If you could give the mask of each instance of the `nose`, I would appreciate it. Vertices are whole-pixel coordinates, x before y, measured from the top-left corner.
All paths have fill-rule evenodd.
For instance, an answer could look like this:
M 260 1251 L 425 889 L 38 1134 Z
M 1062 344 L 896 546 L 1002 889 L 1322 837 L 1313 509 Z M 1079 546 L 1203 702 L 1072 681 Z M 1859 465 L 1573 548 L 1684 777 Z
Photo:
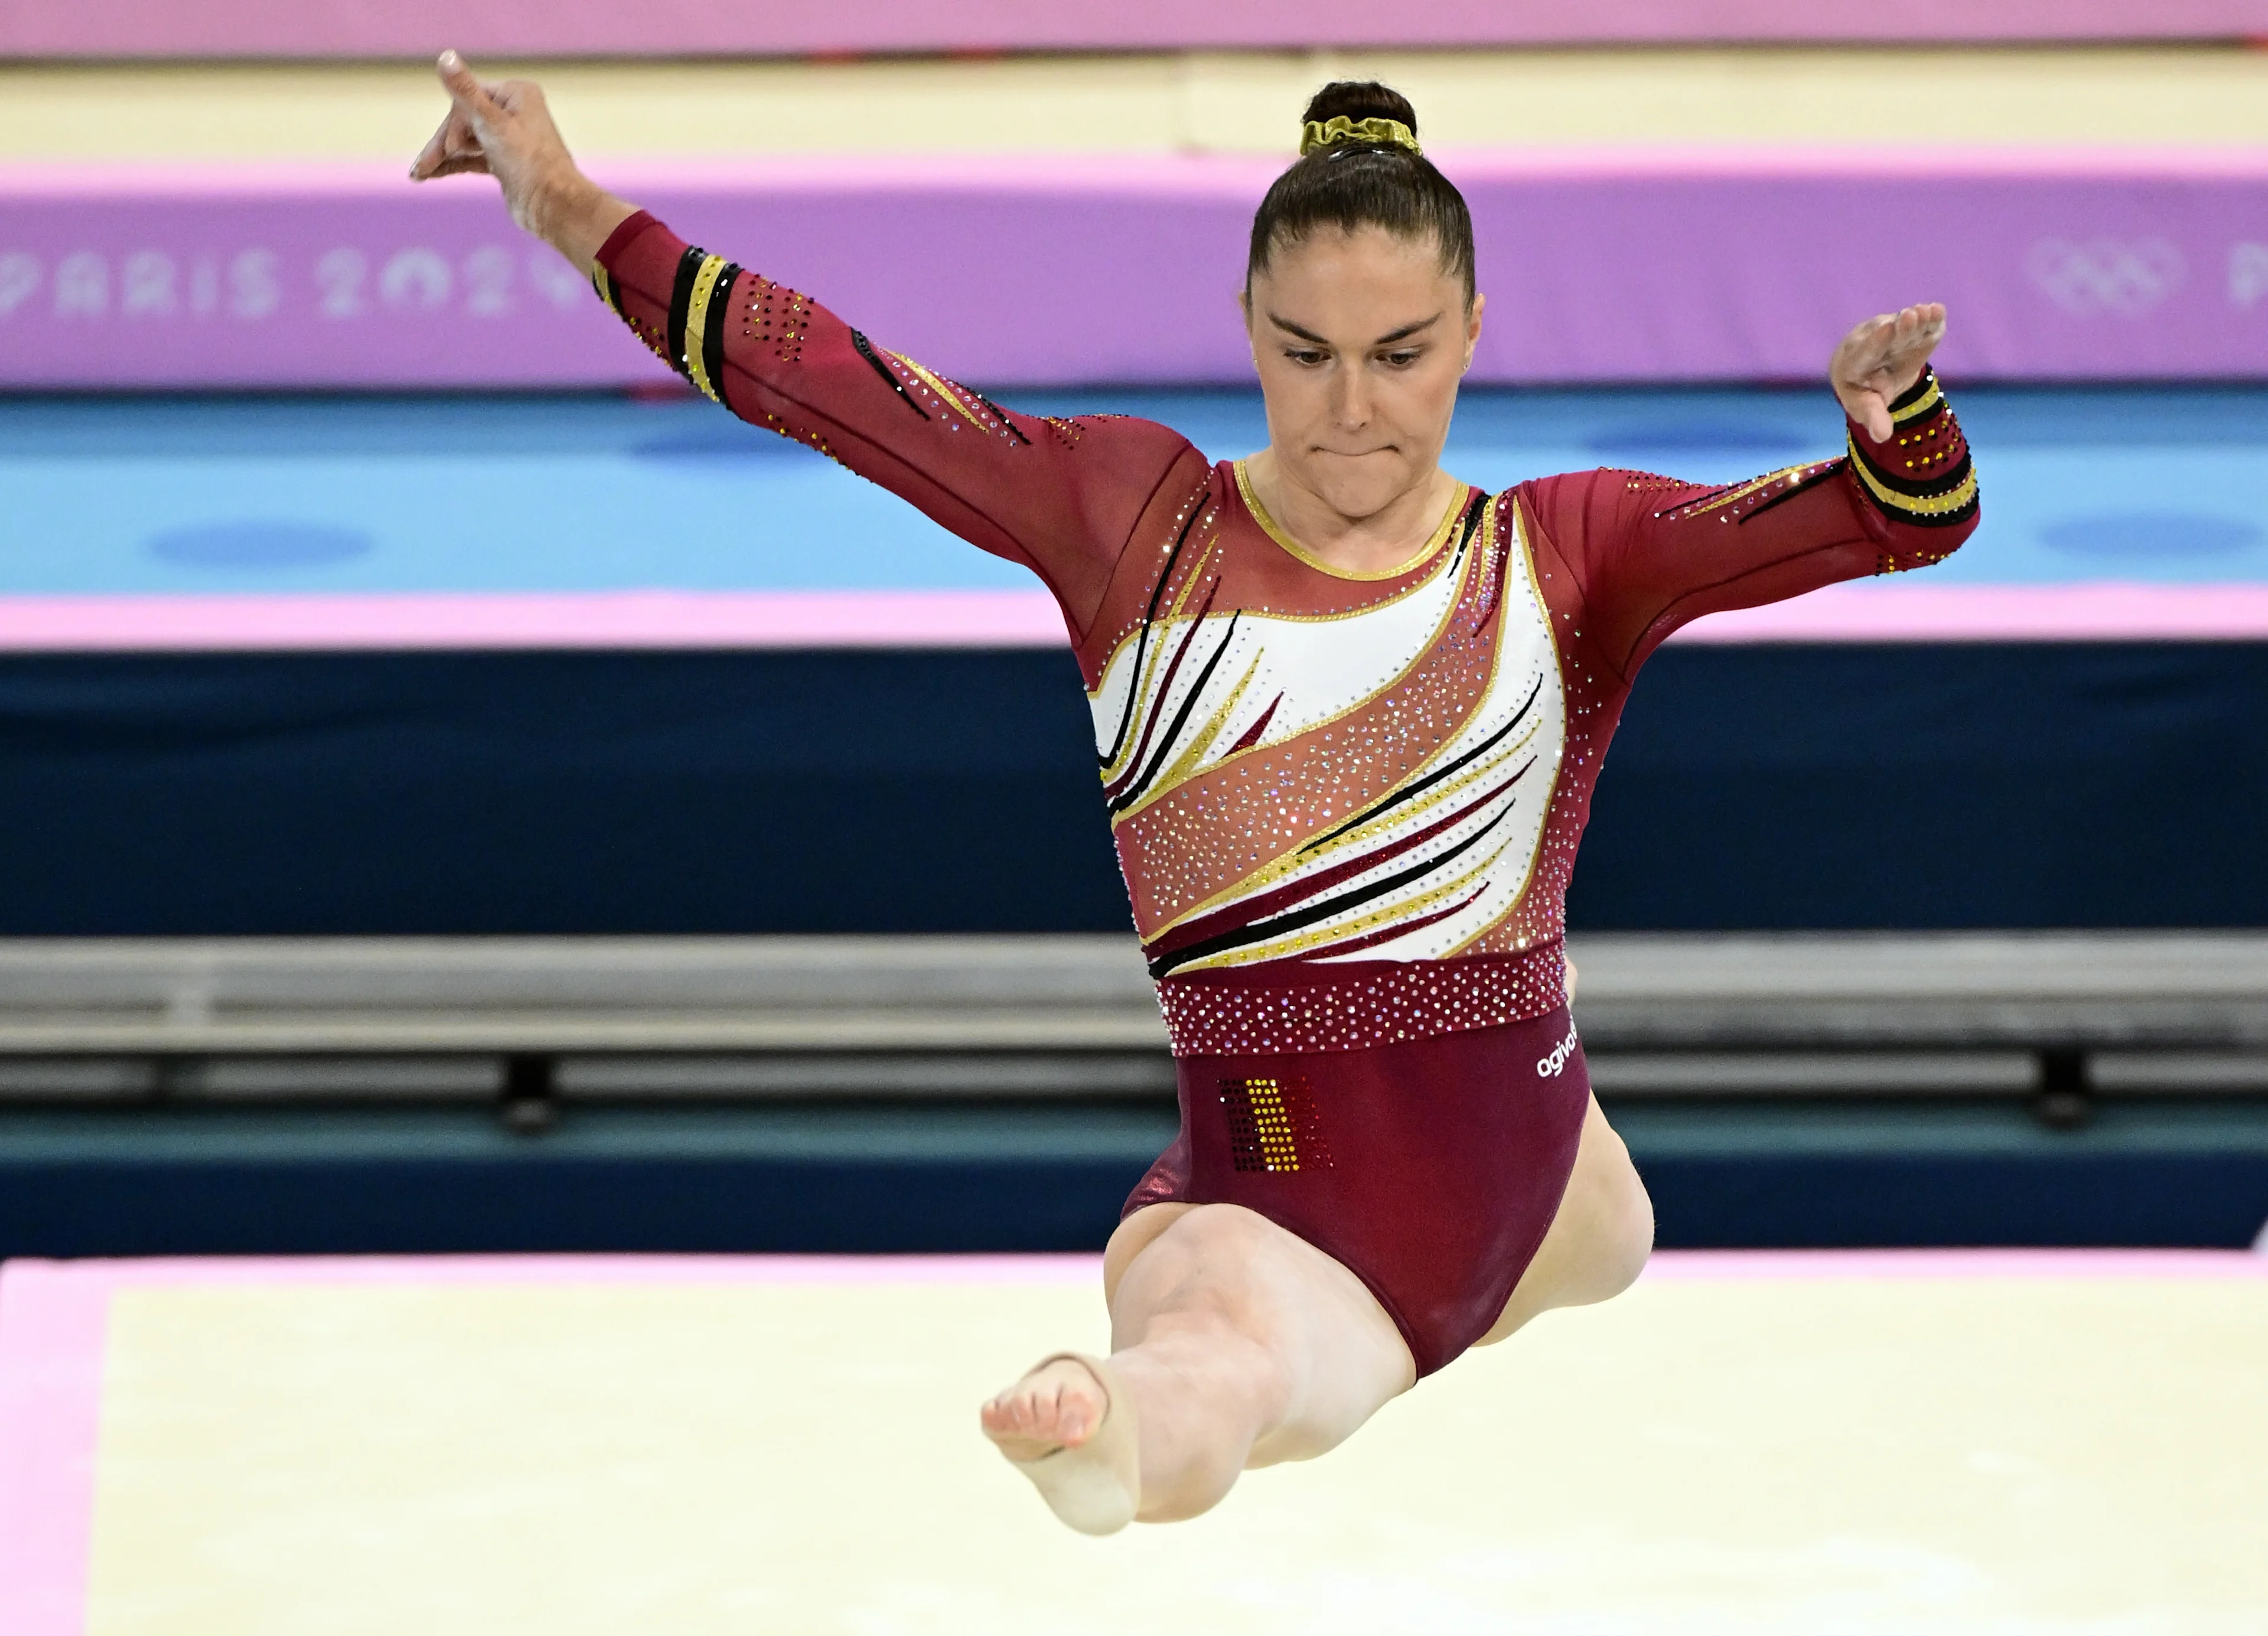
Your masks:
M 1370 417 L 1370 409 L 1367 372 L 1359 366 L 1348 367 L 1342 366 L 1333 372 L 1331 406 L 1334 421 L 1344 431 L 1359 431 L 1366 425 Z

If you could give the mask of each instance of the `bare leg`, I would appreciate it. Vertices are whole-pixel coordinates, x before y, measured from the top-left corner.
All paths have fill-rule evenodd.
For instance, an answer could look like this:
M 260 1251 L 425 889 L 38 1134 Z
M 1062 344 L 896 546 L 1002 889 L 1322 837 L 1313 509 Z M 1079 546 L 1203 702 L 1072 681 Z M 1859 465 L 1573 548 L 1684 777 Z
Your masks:
M 1133 1403 L 1139 1431 L 1139 1520 L 1160 1522 L 1194 1517 L 1219 1503 L 1244 1469 L 1317 1455 L 1336 1446 L 1415 1380 L 1414 1365 L 1398 1331 L 1365 1286 L 1340 1263 L 1261 1216 L 1235 1205 L 1152 1205 L 1123 1222 L 1105 1255 L 1105 1288 L 1114 1325 L 1110 1370 Z M 1567 1188 L 1543 1244 L 1483 1345 L 1503 1339 L 1543 1310 L 1607 1300 L 1633 1282 L 1652 1249 L 1652 1207 L 1626 1151 L 1592 1100 Z M 1108 1399 L 1104 1384 L 1082 1364 L 1062 1360 L 1035 1370 L 984 1406 L 983 1426 L 1010 1459 L 1026 1461 L 1084 1443 L 1100 1426 Z
M 1247 1467 L 1314 1456 L 1335 1446 L 1415 1380 L 1414 1364 L 1398 1330 L 1364 1285 L 1340 1263 L 1263 1217 L 1236 1205 L 1152 1206 L 1123 1224 L 1106 1261 L 1113 1325 L 1112 1373 L 1130 1398 L 1139 1430 L 1139 1519 L 1158 1522 L 1190 1518 L 1215 1506 Z M 1057 1447 L 1078 1447 L 1101 1421 L 1104 1387 L 1084 1366 L 1059 1361 L 1035 1371 L 984 1406 L 983 1426 L 1011 1459 L 1030 1460 Z
M 1597 1303 L 1618 1294 L 1633 1282 L 1651 1253 L 1653 1234 L 1653 1206 L 1622 1140 L 1611 1129 L 1594 1096 L 1589 1105 L 1567 1189 L 1543 1242 L 1497 1322 L 1476 1345 L 1489 1345 L 1504 1339 L 1540 1313 L 1555 1308 Z

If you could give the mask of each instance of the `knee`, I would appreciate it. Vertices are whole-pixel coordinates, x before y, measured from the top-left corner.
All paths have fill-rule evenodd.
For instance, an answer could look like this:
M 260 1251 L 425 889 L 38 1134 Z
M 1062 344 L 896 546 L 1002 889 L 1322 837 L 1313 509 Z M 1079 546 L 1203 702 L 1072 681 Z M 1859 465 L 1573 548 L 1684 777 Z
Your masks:
M 1205 1352 L 1250 1389 L 1268 1397 L 1287 1391 L 1278 1356 L 1287 1318 L 1275 1272 L 1282 1230 L 1242 1207 L 1215 1205 L 1189 1209 L 1165 1228 L 1116 1283 L 1112 1308 L 1115 1346 L 1123 1347 L 1171 1338 L 1182 1344 L 1201 1339 Z
M 1651 1255 L 1655 1224 L 1651 1199 L 1621 1138 L 1594 1112 L 1563 1211 L 1581 1266 L 1559 1304 L 1589 1304 L 1618 1295 L 1636 1280 Z
M 1265 1282 L 1264 1273 L 1281 1256 L 1285 1230 L 1241 1205 L 1217 1204 L 1186 1208 L 1155 1240 L 1160 1267 L 1170 1267 L 1177 1276 L 1203 1271 L 1207 1289 L 1218 1293 L 1243 1290 L 1249 1286 Z
M 1599 1271 L 1607 1297 L 1622 1293 L 1636 1281 L 1650 1257 L 1654 1243 L 1655 1220 L 1651 1198 L 1625 1148 L 1620 1150 L 1617 1162 L 1602 1179 L 1598 1220 L 1600 1224 Z

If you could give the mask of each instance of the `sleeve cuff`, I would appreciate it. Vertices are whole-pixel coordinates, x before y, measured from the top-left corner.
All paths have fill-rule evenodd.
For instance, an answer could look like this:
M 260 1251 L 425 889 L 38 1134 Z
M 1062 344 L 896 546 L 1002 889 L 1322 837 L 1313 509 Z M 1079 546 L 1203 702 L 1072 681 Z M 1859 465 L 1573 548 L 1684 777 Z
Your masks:
M 1894 426 L 1889 438 L 1878 442 L 1856 421 L 1847 426 L 1846 443 L 1852 470 L 1870 502 L 1891 521 L 1923 527 L 1944 527 L 1967 522 L 1978 510 L 1977 488 L 1967 444 L 1933 370 L 1926 367 L 1918 381 L 1889 406 Z
M 593 259 L 595 269 L 611 270 L 616 260 L 634 240 L 647 228 L 658 225 L 656 218 L 648 210 L 639 210 L 618 225 L 596 253 Z

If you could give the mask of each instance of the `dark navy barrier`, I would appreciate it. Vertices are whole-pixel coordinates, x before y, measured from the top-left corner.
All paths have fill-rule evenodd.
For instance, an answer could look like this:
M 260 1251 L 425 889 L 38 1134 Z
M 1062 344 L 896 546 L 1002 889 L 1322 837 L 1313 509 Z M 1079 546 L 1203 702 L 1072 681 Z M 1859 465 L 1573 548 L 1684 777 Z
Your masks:
M 1099 1250 L 1128 1191 L 1174 1130 L 1171 1108 L 742 1109 L 571 1109 L 552 1131 L 519 1137 L 481 1110 L 15 1110 L 0 1115 L 0 1255 L 562 1251 L 934 1252 Z M 2246 1245 L 2268 1217 L 2268 1102 L 2109 1106 L 2085 1131 L 2048 1131 L 2021 1107 L 1803 1104 L 1619 1107 L 1613 1111 L 1654 1197 L 1663 1246 Z
M 1128 922 L 1094 779 L 1080 685 L 1069 655 L 1052 651 L 14 656 L 0 660 L 0 935 L 615 933 L 1114 930 Z M 1670 647 L 1648 665 L 1607 763 L 1571 903 L 1580 930 L 2268 925 L 2268 645 L 2200 643 Z

